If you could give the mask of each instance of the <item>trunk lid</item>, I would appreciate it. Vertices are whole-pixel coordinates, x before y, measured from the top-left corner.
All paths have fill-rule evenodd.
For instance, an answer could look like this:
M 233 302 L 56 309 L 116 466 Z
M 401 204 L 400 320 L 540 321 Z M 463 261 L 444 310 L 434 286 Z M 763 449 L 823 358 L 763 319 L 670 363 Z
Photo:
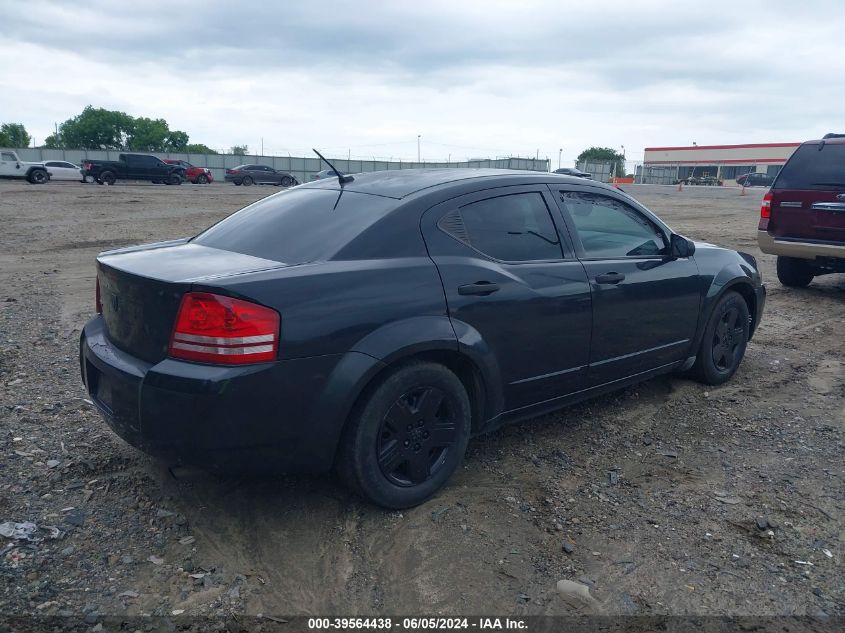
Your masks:
M 845 242 L 845 143 L 838 139 L 804 144 L 798 148 L 779 174 L 772 188 L 771 213 L 767 228 L 768 232 L 777 238 L 829 242 Z
M 109 340 L 117 347 L 147 362 L 156 363 L 166 358 L 170 338 L 182 297 L 197 282 L 273 268 L 284 267 L 282 263 L 190 243 L 185 240 L 168 242 L 104 252 L 97 257 L 97 272 L 100 288 L 103 315 Z

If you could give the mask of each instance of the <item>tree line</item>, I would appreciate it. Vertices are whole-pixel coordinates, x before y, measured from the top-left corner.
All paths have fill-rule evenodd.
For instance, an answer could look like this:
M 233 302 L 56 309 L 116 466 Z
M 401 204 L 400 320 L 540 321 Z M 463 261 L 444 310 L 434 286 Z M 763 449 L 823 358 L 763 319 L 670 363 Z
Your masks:
M 79 114 L 58 125 L 55 133 L 48 136 L 41 148 L 57 149 L 122 150 L 144 152 L 170 152 L 214 154 L 218 152 L 201 143 L 190 143 L 188 133 L 178 130 L 171 130 L 167 121 L 161 118 L 135 117 L 123 112 L 97 108 L 89 105 Z M 22 123 L 3 123 L 0 127 L 0 147 L 28 147 L 33 139 Z M 243 155 L 248 153 L 248 145 L 239 145 L 231 148 L 229 153 Z

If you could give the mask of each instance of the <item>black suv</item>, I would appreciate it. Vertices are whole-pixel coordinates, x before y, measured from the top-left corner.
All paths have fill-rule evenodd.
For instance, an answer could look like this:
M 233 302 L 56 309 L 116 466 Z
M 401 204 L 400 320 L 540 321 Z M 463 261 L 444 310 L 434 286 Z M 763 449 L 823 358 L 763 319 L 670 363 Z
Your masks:
M 758 244 L 764 253 L 777 255 L 777 275 L 782 284 L 793 287 L 804 287 L 811 283 L 814 277 L 830 273 L 845 272 L 845 134 L 828 134 L 822 139 L 805 142 L 793 153 L 764 197 L 758 227 Z
M 97 257 L 98 315 L 86 324 L 81 340 L 81 365 L 88 392 L 114 430 L 132 444 L 161 457 L 209 466 L 321 471 L 335 467 L 345 483 L 378 504 L 397 509 L 422 502 L 444 484 L 461 462 L 470 436 L 667 372 L 690 370 L 706 384 L 722 384 L 735 373 L 763 311 L 765 293 L 753 256 L 684 239 L 623 191 L 593 181 L 545 173 L 463 169 L 383 171 L 315 181 L 256 202 L 192 238 L 105 252 Z

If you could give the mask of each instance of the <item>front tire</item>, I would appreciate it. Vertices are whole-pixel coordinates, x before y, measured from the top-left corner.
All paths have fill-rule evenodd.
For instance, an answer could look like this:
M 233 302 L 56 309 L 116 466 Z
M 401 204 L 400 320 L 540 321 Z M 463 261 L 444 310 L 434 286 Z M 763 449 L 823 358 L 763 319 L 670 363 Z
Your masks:
M 49 175 L 47 171 L 42 169 L 33 169 L 26 178 L 32 184 L 43 184 L 47 183 L 49 179 Z
M 717 303 L 707 323 L 699 350 L 692 372 L 699 381 L 709 385 L 720 385 L 730 380 L 737 370 L 743 359 L 750 333 L 750 311 L 744 299 L 738 292 L 728 291 Z
M 100 184 L 110 185 L 108 186 L 114 185 L 116 181 L 116 177 L 114 173 L 115 172 L 108 171 L 101 173 L 99 180 Z
M 198 176 L 196 180 L 196 184 L 203 184 L 203 185 L 208 183 L 208 177 L 204 174 L 202 174 Z
M 284 187 L 288 188 L 294 186 L 295 182 L 295 181 L 292 177 L 286 176 L 282 178 L 280 183 L 282 187 Z
M 815 272 L 812 266 L 808 260 L 788 257 L 778 256 L 776 265 L 777 275 L 779 280 L 783 286 L 801 288 L 808 286 L 815 276 Z
M 392 509 L 406 508 L 420 504 L 442 487 L 461 463 L 469 440 L 471 412 L 469 399 L 463 385 L 456 375 L 442 365 L 425 362 L 411 362 L 398 367 L 381 379 L 356 408 L 347 425 L 339 451 L 337 470 L 344 482 L 356 492 L 375 504 Z
M 167 182 L 167 184 L 172 185 L 181 185 L 183 181 L 182 177 L 178 173 L 174 173 L 169 175 Z

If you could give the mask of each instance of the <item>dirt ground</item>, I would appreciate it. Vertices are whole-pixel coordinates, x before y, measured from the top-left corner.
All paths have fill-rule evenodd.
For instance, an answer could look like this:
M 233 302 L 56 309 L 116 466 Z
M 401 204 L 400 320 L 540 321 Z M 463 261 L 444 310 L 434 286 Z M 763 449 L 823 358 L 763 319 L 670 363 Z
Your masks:
M 126 445 L 110 431 L 89 402 L 79 377 L 77 354 L 80 327 L 94 312 L 94 256 L 106 248 L 190 235 L 248 203 L 278 190 L 270 187 L 47 184 L 43 187 L 0 181 L 0 522 L 35 522 L 35 541 L 0 537 L 0 614 L 74 615 L 93 623 L 102 615 L 482 614 L 569 614 L 809 615 L 820 618 L 845 616 L 845 460 L 845 275 L 820 277 L 806 290 L 786 290 L 775 279 L 773 257 L 760 254 L 755 239 L 761 191 L 728 188 L 633 186 L 626 188 L 682 234 L 751 252 L 761 261 L 769 295 L 762 324 L 736 377 L 722 388 L 708 388 L 680 377 L 666 377 L 474 440 L 463 468 L 434 500 L 406 512 L 385 512 L 356 499 L 330 478 L 223 478 L 181 468 L 170 470 Z M 554 588 L 564 578 L 590 586 L 590 601 L 563 597 Z

